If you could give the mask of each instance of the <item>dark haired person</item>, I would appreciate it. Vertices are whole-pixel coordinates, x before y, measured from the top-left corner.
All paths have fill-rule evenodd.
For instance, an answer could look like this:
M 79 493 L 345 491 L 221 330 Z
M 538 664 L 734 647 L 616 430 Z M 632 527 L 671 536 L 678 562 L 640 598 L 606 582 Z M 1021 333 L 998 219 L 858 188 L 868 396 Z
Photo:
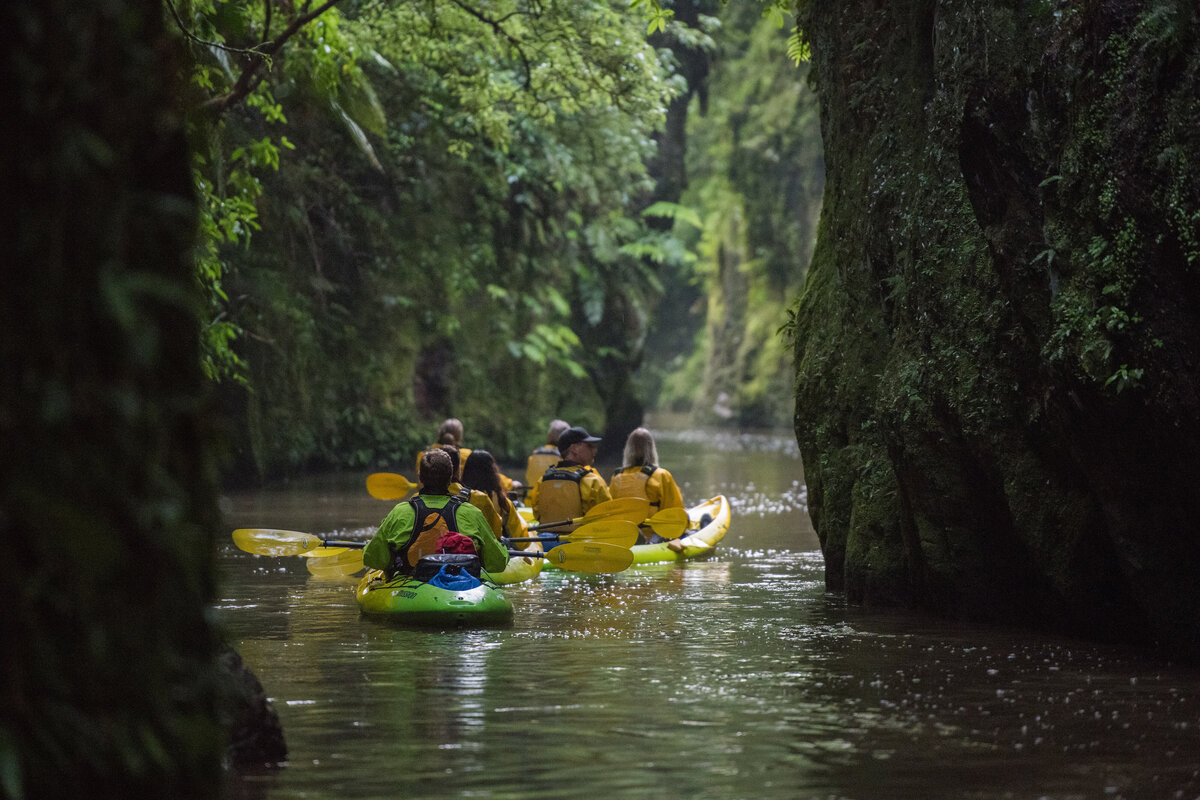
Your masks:
M 481 511 L 497 539 L 503 535 L 504 527 L 499 514 L 493 502 L 482 492 L 478 490 L 464 487 L 460 478 L 455 478 L 450 483 L 448 491 L 452 496 L 465 492 L 469 503 Z M 450 455 L 453 467 L 453 474 L 461 476 L 466 466 L 460 460 L 460 450 L 453 445 L 443 444 L 434 448 L 442 450 Z
M 486 450 L 475 450 L 468 457 L 462 471 L 462 485 L 486 496 L 491 502 L 500 519 L 503 536 L 518 538 L 529 536 L 527 524 L 518 512 L 501 485 L 499 468 L 493 456 Z
M 461 480 L 462 469 L 465 465 L 466 460 L 473 451 L 469 448 L 463 447 L 464 429 L 463 423 L 458 418 L 447 418 L 442 423 L 438 431 L 435 442 L 430 445 L 430 449 L 446 445 L 452 445 L 459 452 L 458 470 L 455 475 L 455 480 Z M 505 491 L 511 491 L 522 486 L 521 482 L 513 480 L 501 473 L 500 477 L 501 483 Z
M 442 423 L 433 442 L 428 449 L 433 449 L 443 445 L 450 445 L 457 449 L 462 460 L 466 459 L 472 450 L 461 447 L 464 433 L 463 423 L 456 418 L 447 418 Z M 461 459 L 458 463 L 458 470 L 453 479 L 457 480 L 461 473 L 462 463 Z M 418 456 L 418 470 L 421 457 L 428 450 L 423 450 Z
M 366 567 L 384 570 L 389 576 L 396 573 L 409 574 L 422 556 L 445 552 L 463 552 L 466 548 L 479 556 L 484 570 L 498 573 L 506 568 L 509 557 L 507 551 L 495 537 L 482 513 L 460 496 L 452 497 L 448 490 L 454 470 L 450 455 L 438 448 L 422 453 L 418 471 L 421 487 L 415 498 L 400 503 L 384 518 L 376 534 L 363 550 L 363 560 Z

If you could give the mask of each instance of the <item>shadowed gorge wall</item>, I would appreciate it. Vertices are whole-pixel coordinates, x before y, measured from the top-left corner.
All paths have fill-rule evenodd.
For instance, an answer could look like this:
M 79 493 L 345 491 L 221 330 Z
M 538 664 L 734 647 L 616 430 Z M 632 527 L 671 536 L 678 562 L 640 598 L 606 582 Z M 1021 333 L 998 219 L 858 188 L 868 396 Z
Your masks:
M 8 260 L 0 300 L 0 528 L 10 551 L 0 564 L 4 611 L 0 616 L 0 794 L 6 797 L 205 798 L 218 796 L 225 736 L 218 721 L 220 686 L 207 610 L 214 593 L 211 536 L 220 526 L 199 344 L 201 298 L 189 249 L 196 231 L 196 208 L 178 99 L 176 47 L 163 28 L 164 8 L 157 2 L 72 3 L 22 0 L 6 6 L 4 60 L 6 189 L 14 200 L 2 218 Z
M 804 8 L 822 111 L 827 180 L 821 230 L 796 324 L 796 426 L 830 587 L 866 603 L 913 605 L 960 617 L 1007 620 L 1159 646 L 1193 658 L 1200 656 L 1200 557 L 1197 443 L 1200 439 L 1198 275 L 1200 264 L 1200 106 L 1200 22 L 1194 2 L 869 2 Z

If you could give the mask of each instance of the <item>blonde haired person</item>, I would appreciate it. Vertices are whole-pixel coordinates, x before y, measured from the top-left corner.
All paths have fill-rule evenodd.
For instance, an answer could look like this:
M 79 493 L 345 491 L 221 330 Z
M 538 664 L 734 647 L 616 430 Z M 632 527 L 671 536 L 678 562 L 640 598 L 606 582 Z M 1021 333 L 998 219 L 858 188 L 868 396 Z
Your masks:
M 647 429 L 640 427 L 629 433 L 624 449 L 622 467 L 614 472 L 609 482 L 611 496 L 615 499 L 627 497 L 645 498 L 651 503 L 650 515 L 667 508 L 683 507 L 682 494 L 670 472 L 658 465 L 658 455 L 653 437 Z

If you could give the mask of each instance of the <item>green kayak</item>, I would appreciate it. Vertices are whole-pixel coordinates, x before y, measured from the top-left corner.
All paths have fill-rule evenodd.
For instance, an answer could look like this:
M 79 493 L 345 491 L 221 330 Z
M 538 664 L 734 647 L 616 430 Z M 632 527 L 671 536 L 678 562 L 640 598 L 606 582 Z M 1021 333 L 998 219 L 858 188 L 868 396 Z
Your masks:
M 441 627 L 460 627 L 502 625 L 511 622 L 514 607 L 501 590 L 458 563 L 453 557 L 436 556 L 423 559 L 413 575 L 397 575 L 388 580 L 382 571 L 370 570 L 359 582 L 356 595 L 363 614 L 406 625 Z

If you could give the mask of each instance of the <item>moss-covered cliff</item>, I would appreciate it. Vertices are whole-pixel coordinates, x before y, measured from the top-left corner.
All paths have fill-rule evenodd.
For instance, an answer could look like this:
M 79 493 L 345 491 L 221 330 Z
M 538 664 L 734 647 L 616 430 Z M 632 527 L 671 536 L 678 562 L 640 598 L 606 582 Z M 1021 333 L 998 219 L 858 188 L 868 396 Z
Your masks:
M 1161 645 L 1192 657 L 1200 656 L 1200 494 L 1193 489 L 1200 472 L 1200 313 L 1200 15 L 1192 0 L 1053 2 L 857 0 L 802 8 L 821 103 L 828 180 L 820 236 L 796 320 L 797 427 L 830 586 L 864 602 L 918 606 L 961 617 L 1028 622 L 1056 629 Z

